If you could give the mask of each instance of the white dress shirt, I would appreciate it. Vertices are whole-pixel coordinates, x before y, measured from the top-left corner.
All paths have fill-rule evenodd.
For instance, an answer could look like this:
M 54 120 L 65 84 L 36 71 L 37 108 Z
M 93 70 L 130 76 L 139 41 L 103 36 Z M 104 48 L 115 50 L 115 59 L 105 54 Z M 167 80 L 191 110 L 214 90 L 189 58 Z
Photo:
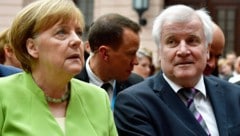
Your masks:
M 218 128 L 216 122 L 216 120 L 214 114 L 209 98 L 206 93 L 206 90 L 203 78 L 203 74 L 200 79 L 194 88 L 200 91 L 202 93 L 197 93 L 199 94 L 194 97 L 194 103 L 197 110 L 200 113 L 204 120 L 207 126 L 209 131 L 212 136 L 219 136 Z M 176 84 L 172 81 L 163 73 L 163 76 L 164 78 L 168 83 L 174 91 L 174 92 L 178 93 L 178 92 L 182 87 Z
M 86 62 L 86 69 L 89 79 L 89 83 L 93 84 L 99 87 L 101 87 L 104 83 L 101 79 L 94 74 L 90 67 L 89 63 L 92 56 L 91 54 L 87 59 Z M 111 88 L 107 91 L 110 99 L 110 101 L 112 101 L 113 93 L 113 89 L 116 81 L 114 80 L 110 80 L 112 81 L 108 81 L 112 86 L 112 88 Z

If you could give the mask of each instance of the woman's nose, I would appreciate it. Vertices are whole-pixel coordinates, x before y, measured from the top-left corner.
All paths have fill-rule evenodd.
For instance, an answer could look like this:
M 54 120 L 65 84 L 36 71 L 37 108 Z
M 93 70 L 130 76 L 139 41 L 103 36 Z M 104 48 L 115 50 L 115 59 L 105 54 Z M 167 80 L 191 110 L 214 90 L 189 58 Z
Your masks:
M 71 35 L 71 45 L 78 46 L 80 46 L 82 44 L 82 40 L 76 32 L 73 32 Z

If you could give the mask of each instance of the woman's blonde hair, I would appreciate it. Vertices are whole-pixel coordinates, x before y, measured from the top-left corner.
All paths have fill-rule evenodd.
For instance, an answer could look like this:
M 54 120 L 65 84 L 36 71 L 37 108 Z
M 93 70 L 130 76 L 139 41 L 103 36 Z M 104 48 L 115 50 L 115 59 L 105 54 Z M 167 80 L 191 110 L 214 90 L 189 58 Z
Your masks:
M 151 63 L 152 61 L 152 51 L 146 48 L 140 48 L 137 52 L 137 57 L 140 59 L 145 57 L 149 59 Z
M 26 47 L 26 42 L 28 38 L 32 38 L 42 32 L 46 30 L 55 25 L 55 24 L 59 22 L 63 23 L 67 23 L 72 20 L 77 22 L 81 27 L 83 30 L 85 25 L 84 22 L 84 18 L 79 8 L 77 8 L 75 4 L 70 0 L 38 0 L 32 3 L 31 3 L 24 8 L 18 13 L 13 21 L 10 32 L 10 41 L 15 51 L 16 57 L 18 58 L 22 65 L 23 69 L 27 72 L 31 72 L 31 67 L 34 62 L 34 60 L 29 54 Z

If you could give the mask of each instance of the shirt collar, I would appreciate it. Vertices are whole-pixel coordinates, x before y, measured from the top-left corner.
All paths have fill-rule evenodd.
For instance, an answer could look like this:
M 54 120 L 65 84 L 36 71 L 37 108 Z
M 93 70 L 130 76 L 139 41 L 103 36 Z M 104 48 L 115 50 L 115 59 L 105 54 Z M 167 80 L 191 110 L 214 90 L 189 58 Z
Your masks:
M 198 83 L 193 87 L 198 90 L 206 97 L 206 90 L 203 78 L 203 75 L 201 75 L 200 80 L 199 79 Z M 182 87 L 176 84 L 172 81 L 163 73 L 163 76 L 166 81 L 167 81 L 170 86 L 174 91 L 175 93 L 179 93 L 178 92 Z
M 93 54 L 89 54 L 91 55 L 87 58 L 86 63 L 86 70 L 89 77 L 89 83 L 91 83 L 95 85 L 100 87 L 101 86 L 105 83 L 106 82 L 104 82 L 98 77 L 96 77 L 98 76 L 94 74 L 90 67 L 89 63 L 91 58 L 92 58 Z M 112 81 L 108 81 L 113 87 L 114 85 L 114 80 L 110 80 Z

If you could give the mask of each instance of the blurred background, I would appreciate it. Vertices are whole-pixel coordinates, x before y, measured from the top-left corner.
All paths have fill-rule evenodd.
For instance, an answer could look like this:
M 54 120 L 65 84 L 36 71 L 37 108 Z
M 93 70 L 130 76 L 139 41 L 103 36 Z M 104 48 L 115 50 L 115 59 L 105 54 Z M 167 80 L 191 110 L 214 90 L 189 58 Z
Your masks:
M 205 8 L 209 11 L 212 18 L 223 30 L 226 38 L 226 43 L 223 56 L 228 52 L 234 51 L 237 55 L 240 55 L 240 17 L 240 0 L 73 0 L 83 13 L 85 17 L 86 25 L 86 31 L 94 20 L 100 16 L 107 13 L 118 13 L 128 17 L 142 25 L 141 40 L 141 47 L 146 48 L 152 51 L 153 63 L 155 67 L 159 67 L 157 55 L 157 49 L 151 35 L 152 24 L 155 17 L 160 13 L 162 9 L 170 5 L 177 4 L 184 4 L 192 6 L 194 8 Z M 0 31 L 10 26 L 13 18 L 20 9 L 35 0 L 0 0 Z

